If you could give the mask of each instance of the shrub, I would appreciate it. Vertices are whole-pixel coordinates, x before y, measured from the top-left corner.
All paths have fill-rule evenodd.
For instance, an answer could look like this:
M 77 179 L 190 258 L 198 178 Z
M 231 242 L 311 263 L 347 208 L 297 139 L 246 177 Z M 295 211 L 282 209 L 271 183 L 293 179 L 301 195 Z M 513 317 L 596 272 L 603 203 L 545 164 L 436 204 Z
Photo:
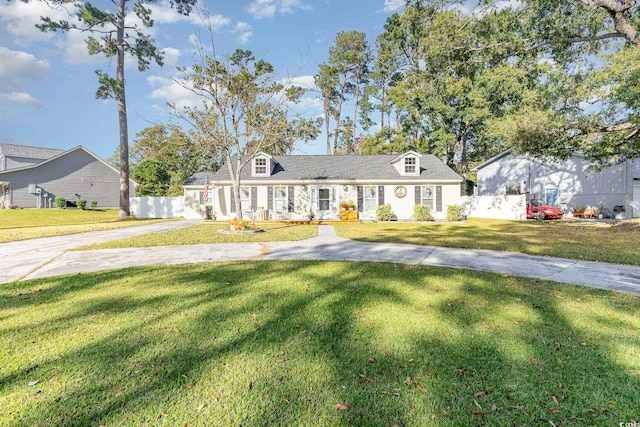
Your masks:
M 93 200 L 90 203 L 91 209 L 95 209 L 97 207 L 98 203 L 97 201 Z
M 376 209 L 376 219 L 379 221 L 390 221 L 392 217 L 391 205 L 390 204 L 386 204 L 384 205 L 378 205 Z
M 448 205 L 447 210 L 447 221 L 453 222 L 454 221 L 462 221 L 463 219 L 463 207 L 460 205 Z
M 429 221 L 432 219 L 431 216 L 431 207 L 428 205 L 415 204 L 414 209 L 414 220 L 419 221 Z
M 82 209 L 83 211 L 86 207 L 87 201 L 84 199 L 78 199 L 76 203 L 78 208 Z
M 65 208 L 66 206 L 66 199 L 63 197 L 59 196 L 54 198 L 55 203 L 58 208 Z

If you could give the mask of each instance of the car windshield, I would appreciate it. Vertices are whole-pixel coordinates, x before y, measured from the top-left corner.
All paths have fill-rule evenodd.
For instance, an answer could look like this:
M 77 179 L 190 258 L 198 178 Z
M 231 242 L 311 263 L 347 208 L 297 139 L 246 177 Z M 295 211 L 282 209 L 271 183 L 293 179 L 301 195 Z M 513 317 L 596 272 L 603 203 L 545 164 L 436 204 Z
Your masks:
M 538 207 L 542 205 L 542 203 L 538 200 L 531 200 L 531 202 L 530 202 L 532 206 Z

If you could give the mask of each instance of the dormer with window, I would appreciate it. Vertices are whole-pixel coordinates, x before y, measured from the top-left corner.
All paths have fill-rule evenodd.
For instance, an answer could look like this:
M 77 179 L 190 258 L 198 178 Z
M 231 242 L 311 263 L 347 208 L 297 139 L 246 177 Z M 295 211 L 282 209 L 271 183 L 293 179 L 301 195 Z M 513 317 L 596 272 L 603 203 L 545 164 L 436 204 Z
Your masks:
M 405 176 L 419 176 L 421 171 L 420 166 L 420 161 L 421 155 L 413 151 L 409 151 L 395 158 L 392 162 L 400 175 Z
M 256 154 L 252 160 L 252 177 L 269 177 L 273 169 L 274 159 L 269 155 L 263 152 Z

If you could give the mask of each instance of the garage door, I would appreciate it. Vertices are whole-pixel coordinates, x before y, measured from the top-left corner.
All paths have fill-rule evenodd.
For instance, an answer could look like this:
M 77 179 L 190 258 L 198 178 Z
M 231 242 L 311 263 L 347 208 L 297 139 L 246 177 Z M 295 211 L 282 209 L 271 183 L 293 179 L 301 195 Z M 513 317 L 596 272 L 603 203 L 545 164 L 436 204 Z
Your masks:
M 640 217 L 640 186 L 634 186 L 633 189 L 633 198 L 632 203 L 633 213 L 633 217 Z

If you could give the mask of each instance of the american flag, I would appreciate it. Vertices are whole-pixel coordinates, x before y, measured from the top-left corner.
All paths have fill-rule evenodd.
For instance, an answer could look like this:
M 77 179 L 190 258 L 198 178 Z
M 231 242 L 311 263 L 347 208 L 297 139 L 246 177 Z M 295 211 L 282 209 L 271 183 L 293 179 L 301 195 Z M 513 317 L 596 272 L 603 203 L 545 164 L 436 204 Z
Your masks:
M 210 183 L 209 178 L 207 173 L 205 184 L 203 198 L 203 204 L 207 204 L 209 200 L 209 187 Z

